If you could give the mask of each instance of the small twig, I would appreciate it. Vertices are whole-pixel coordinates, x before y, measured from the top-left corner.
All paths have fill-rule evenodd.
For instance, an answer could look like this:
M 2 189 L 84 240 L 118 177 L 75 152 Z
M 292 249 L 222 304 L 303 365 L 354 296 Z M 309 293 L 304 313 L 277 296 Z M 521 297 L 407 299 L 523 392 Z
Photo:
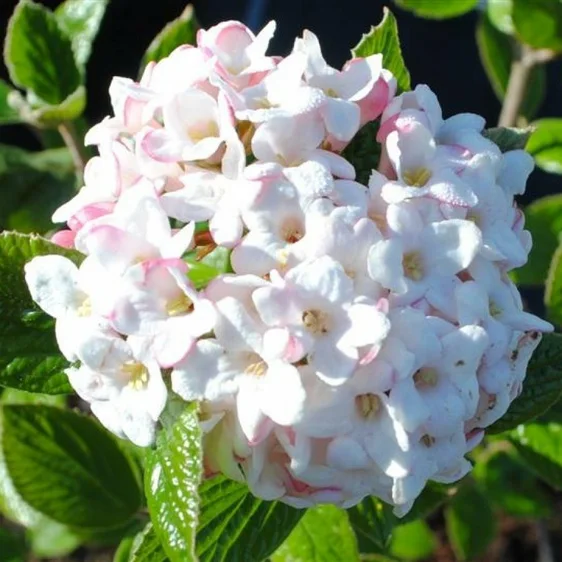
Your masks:
M 536 521 L 537 538 L 538 554 L 538 562 L 555 562 L 554 552 L 550 541 L 549 532 L 546 525 L 544 520 L 540 519 Z
M 82 182 L 84 169 L 88 158 L 83 147 L 83 143 L 78 136 L 74 124 L 68 120 L 67 122 L 62 123 L 58 126 L 58 130 L 70 152 L 72 157 L 79 182 Z

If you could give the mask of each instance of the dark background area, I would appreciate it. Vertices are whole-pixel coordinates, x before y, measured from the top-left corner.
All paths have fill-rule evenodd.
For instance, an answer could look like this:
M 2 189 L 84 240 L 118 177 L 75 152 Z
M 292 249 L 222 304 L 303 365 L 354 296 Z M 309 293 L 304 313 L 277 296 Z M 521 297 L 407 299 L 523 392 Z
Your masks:
M 332 66 L 339 67 L 349 56 L 349 50 L 372 25 L 381 21 L 383 5 L 390 5 L 398 20 L 404 57 L 412 77 L 412 84 L 426 83 L 437 93 L 446 116 L 461 112 L 474 112 L 485 116 L 489 127 L 495 125 L 499 114 L 500 105 L 489 84 L 479 60 L 474 34 L 478 14 L 474 12 L 459 18 L 442 21 L 422 20 L 393 6 L 390 0 L 193 0 L 199 22 L 205 28 L 227 19 L 241 20 L 257 31 L 270 19 L 276 19 L 278 27 L 268 52 L 278 54 L 288 54 L 295 39 L 307 27 L 319 36 L 325 57 Z M 94 47 L 88 67 L 88 103 L 86 115 L 91 124 L 97 122 L 110 112 L 108 88 L 112 75 L 135 77 L 142 54 L 152 39 L 165 24 L 179 15 L 185 6 L 185 0 L 111 0 Z M 562 61 L 557 61 L 548 66 L 548 91 L 546 100 L 537 117 L 562 116 Z M 557 176 L 550 176 L 536 170 L 531 179 L 523 203 L 549 193 L 562 191 L 562 180 Z M 34 136 L 22 127 L 3 127 L 0 131 L 0 141 L 35 149 L 37 145 Z M 16 0 L 0 0 L 0 28 L 3 36 Z M 47 7 L 54 8 L 61 2 L 56 0 L 42 0 Z M 0 78 L 7 79 L 6 68 L 0 64 Z

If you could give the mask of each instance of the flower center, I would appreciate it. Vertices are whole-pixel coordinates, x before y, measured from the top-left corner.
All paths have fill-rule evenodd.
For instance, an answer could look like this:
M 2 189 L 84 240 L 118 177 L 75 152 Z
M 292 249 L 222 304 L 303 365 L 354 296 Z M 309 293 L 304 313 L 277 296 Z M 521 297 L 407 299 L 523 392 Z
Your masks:
M 381 400 L 379 396 L 375 394 L 371 393 L 368 393 L 356 396 L 355 401 L 356 408 L 358 413 L 360 417 L 366 420 L 371 420 L 375 418 L 378 414 L 380 410 L 381 406 Z
M 189 130 L 189 135 L 193 142 L 197 142 L 210 137 L 220 137 L 220 132 L 217 123 L 213 121 L 209 121 L 209 122 L 195 126 Z
M 187 313 L 192 311 L 194 307 L 193 303 L 189 297 L 183 293 L 179 297 L 173 300 L 169 301 L 166 305 L 166 310 L 167 314 L 171 317 L 178 316 L 182 314 Z
M 267 365 L 257 354 L 252 354 L 251 362 L 249 363 L 244 372 L 250 376 L 257 377 L 261 377 L 265 375 L 267 371 Z
M 413 379 L 415 385 L 418 389 L 423 388 L 427 388 L 436 387 L 439 377 L 437 370 L 430 368 L 422 368 L 415 372 Z
M 402 262 L 405 277 L 406 277 L 415 281 L 419 281 L 424 275 L 423 259 L 419 252 L 409 252 L 404 254 Z
M 302 322 L 306 329 L 313 334 L 324 334 L 328 332 L 330 328 L 329 315 L 324 312 L 317 309 L 311 309 L 305 311 L 302 316 Z
M 283 240 L 290 244 L 296 243 L 303 238 L 304 234 L 304 229 L 301 224 L 297 221 L 293 220 L 287 220 L 283 225 L 281 229 L 281 236 Z
M 129 380 L 128 385 L 135 390 L 141 390 L 147 387 L 148 381 L 148 370 L 142 363 L 136 362 L 130 361 L 132 362 L 125 363 L 122 367 L 122 371 L 129 376 Z
M 328 97 L 333 98 L 339 99 L 340 97 L 336 90 L 332 88 L 328 88 L 324 90 L 324 92 Z
M 481 225 L 482 219 L 479 213 L 478 213 L 474 210 L 472 209 L 467 212 L 466 219 L 472 222 L 477 226 L 480 227 Z
M 402 175 L 404 181 L 408 186 L 415 187 L 421 187 L 425 186 L 431 177 L 431 172 L 428 168 L 420 167 L 404 171 Z
M 501 315 L 502 311 L 502 310 L 494 301 L 490 301 L 489 306 L 489 312 L 492 317 L 496 318 Z
M 92 312 L 92 305 L 90 297 L 86 297 L 77 309 L 77 315 L 80 317 L 86 317 L 91 316 Z
M 435 438 L 427 434 L 425 434 L 420 438 L 420 442 L 425 446 L 429 448 L 430 447 L 436 442 Z

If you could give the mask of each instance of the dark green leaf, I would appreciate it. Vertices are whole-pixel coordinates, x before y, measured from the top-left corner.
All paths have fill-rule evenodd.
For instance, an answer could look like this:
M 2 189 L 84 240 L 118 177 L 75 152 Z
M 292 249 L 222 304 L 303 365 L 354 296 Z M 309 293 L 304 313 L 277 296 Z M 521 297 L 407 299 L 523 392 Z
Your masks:
M 525 208 L 525 227 L 531 232 L 533 239 L 533 247 L 526 265 L 510 273 L 514 281 L 523 285 L 543 285 L 547 277 L 552 258 L 559 244 L 560 234 L 562 230 L 562 195 L 553 195 L 538 199 Z
M 2 527 L 0 527 L 0 559 L 4 562 L 25 562 L 27 559 L 26 545 L 23 536 L 13 533 Z
M 185 44 L 194 45 L 196 40 L 196 34 L 199 27 L 194 14 L 193 6 L 188 4 L 180 16 L 166 25 L 153 40 L 147 49 L 142 60 L 141 71 L 150 61 L 158 61 L 168 56 L 178 47 Z
M 169 562 L 169 560 L 165 553 L 163 548 L 155 533 L 152 523 L 149 523 L 141 533 L 140 533 L 134 538 L 129 558 L 129 562 Z
M 497 145 L 502 152 L 506 152 L 518 149 L 524 149 L 527 142 L 532 132 L 532 128 L 524 128 L 526 129 L 507 127 L 497 127 L 483 130 L 483 135 Z
M 524 463 L 542 479 L 555 489 L 562 490 L 562 425 L 554 422 L 548 423 L 533 423 L 519 426 L 511 435 L 511 439 Z
M 10 104 L 8 100 L 10 95 L 14 91 L 7 83 L 0 79 L 0 125 L 20 123 L 22 121 L 18 113 Z
M 552 508 L 551 501 L 545 491 L 540 485 L 536 477 L 510 454 L 504 451 L 499 451 L 484 461 L 480 461 L 476 463 L 472 474 L 492 502 L 508 514 L 518 517 L 547 517 L 551 514 Z
M 355 168 L 357 181 L 367 186 L 373 170 L 377 169 L 380 157 L 381 145 L 377 142 L 376 137 L 379 127 L 379 120 L 368 123 L 362 127 L 353 139 L 342 152 L 342 156 L 348 160 Z
M 420 519 L 395 528 L 392 534 L 392 538 L 390 548 L 390 553 L 401 560 L 413 561 L 425 559 L 429 558 L 437 547 L 437 540 L 426 522 Z
M 486 5 L 486 10 L 489 20 L 497 29 L 505 34 L 512 35 L 514 32 L 514 26 L 512 16 L 512 0 L 487 0 Z
M 398 33 L 398 29 L 395 17 L 389 9 L 385 7 L 382 21 L 377 26 L 373 26 L 369 32 L 363 35 L 362 39 L 352 51 L 353 56 L 358 57 L 367 57 L 374 54 L 381 53 L 383 56 L 383 67 L 392 72 L 397 81 L 399 91 L 406 91 L 410 90 L 410 76 L 403 59 Z
M 552 333 L 543 335 L 543 339 L 530 360 L 525 380 L 523 384 L 523 390 L 510 406 L 506 414 L 486 430 L 489 434 L 499 433 L 510 430 L 537 417 L 543 413 L 558 400 L 562 392 L 562 335 Z
M 83 69 L 89 58 L 94 40 L 97 34 L 106 9 L 110 0 L 66 0 L 58 6 L 55 12 L 56 19 L 59 26 L 72 41 L 72 47 L 77 65 Z
M 513 40 L 493 26 L 486 15 L 482 15 L 477 25 L 476 32 L 476 39 L 481 60 L 489 80 L 496 95 L 501 102 L 505 97 L 513 59 Z M 521 108 L 521 114 L 528 119 L 532 119 L 544 101 L 546 81 L 546 69 L 540 65 L 532 69 L 527 85 L 527 89 Z M 524 143 L 519 142 L 519 148 L 524 148 Z
M 454 498 L 450 502 L 445 511 L 445 518 L 448 538 L 458 559 L 463 560 L 473 560 L 484 553 L 495 536 L 496 530 L 496 520 L 490 504 L 486 496 L 473 483 L 465 483 Z
M 535 129 L 529 140 L 527 146 L 527 150 L 535 159 L 538 166 L 547 172 L 553 173 L 562 174 L 562 119 L 552 118 L 537 120 L 534 124 Z
M 412 11 L 416 16 L 433 19 L 442 19 L 460 16 L 476 8 L 478 4 L 478 0 L 412 0 L 395 0 L 397 5 L 406 10 Z
M 562 325 L 562 244 L 556 251 L 551 262 L 548 276 L 546 281 L 544 298 L 550 320 L 558 325 Z
M 198 418 L 198 407 L 195 403 L 186 407 L 184 411 L 170 429 L 161 432 L 155 449 L 147 454 L 145 469 L 145 490 L 152 521 L 157 535 L 162 543 L 169 558 L 174 562 L 186 562 L 194 559 L 196 530 L 199 508 L 198 488 L 202 474 L 201 431 Z
M 304 514 L 304 510 L 298 510 L 279 502 L 267 502 L 254 497 L 248 490 L 247 486 L 219 476 L 204 482 L 200 487 L 201 507 L 197 537 L 197 554 L 200 562 L 261 562 L 269 556 L 281 545 Z
M 79 262 L 82 257 L 78 252 L 66 250 L 40 237 L 6 232 L 0 235 L 0 277 L 3 281 L 0 285 L 0 313 L 4 320 L 0 326 L 0 344 L 2 351 L 0 358 L 0 385 L 27 391 L 49 394 L 59 394 L 68 393 L 72 390 L 63 371 L 68 365 L 61 355 L 56 342 L 53 321 L 33 303 L 24 279 L 24 265 L 36 255 L 59 254 Z
M 4 57 L 12 81 L 15 85 L 30 91 L 43 102 L 54 106 L 67 99 L 80 86 L 80 74 L 75 62 L 70 40 L 59 27 L 54 14 L 42 5 L 34 3 L 29 0 L 20 0 L 9 23 L 5 43 Z
M 517 35 L 522 42 L 535 48 L 540 49 L 544 48 L 558 51 L 562 50 L 562 2 L 558 0 L 513 0 L 513 5 L 512 16 L 515 29 Z
M 271 557 L 271 562 L 359 562 L 359 555 L 356 538 L 350 525 L 346 512 L 340 508 L 330 505 L 324 505 L 309 509 L 282 545 Z
M 453 485 L 446 485 L 433 482 L 428 482 L 422 492 L 415 501 L 409 512 L 403 517 L 397 520 L 395 524 L 400 525 L 420 519 L 426 518 L 439 508 L 448 498 L 453 496 L 457 488 Z
M 359 551 L 363 554 L 379 554 L 386 553 L 389 548 L 392 531 L 397 524 L 397 519 L 392 513 L 392 508 L 374 496 L 364 498 L 358 505 L 357 505 L 348 510 L 349 520 L 357 537 L 359 547 Z
M 120 449 L 113 438 L 92 420 L 72 412 L 45 406 L 4 406 L 3 449 L 7 468 L 16 490 L 29 505 L 57 521 L 77 527 L 102 528 L 117 526 L 127 521 L 138 509 L 141 499 L 139 485 L 129 459 Z

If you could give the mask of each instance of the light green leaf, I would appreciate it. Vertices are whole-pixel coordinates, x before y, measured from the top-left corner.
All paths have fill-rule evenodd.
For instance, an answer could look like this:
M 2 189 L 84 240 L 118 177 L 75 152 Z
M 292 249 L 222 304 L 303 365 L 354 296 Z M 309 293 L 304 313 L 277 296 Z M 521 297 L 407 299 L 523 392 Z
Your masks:
M 29 0 L 20 0 L 9 23 L 5 41 L 4 58 L 12 81 L 15 85 L 30 91 L 45 104 L 56 105 L 67 99 L 80 86 L 80 74 L 75 62 L 70 40 L 66 34 L 59 28 L 54 14 L 44 7 Z
M 125 536 L 122 540 L 116 550 L 113 558 L 113 562 L 128 562 L 131 555 L 133 545 L 135 538 L 134 536 Z
M 204 482 L 200 488 L 201 505 L 197 538 L 197 554 L 200 562 L 262 562 L 276 550 L 288 536 L 304 514 L 304 510 L 299 510 L 278 502 L 267 502 L 254 497 L 249 491 L 246 485 L 218 476 Z
M 503 153 L 513 150 L 520 149 L 524 149 L 527 142 L 532 132 L 532 128 L 495 127 L 483 130 L 483 136 L 495 143 Z
M 489 80 L 496 95 L 501 102 L 504 98 L 506 93 L 512 64 L 514 44 L 512 39 L 497 29 L 484 14 L 480 18 L 476 28 L 476 39 L 481 60 Z M 542 65 L 538 65 L 531 70 L 524 99 L 521 108 L 521 112 L 528 120 L 532 119 L 544 101 L 546 85 L 546 68 Z M 519 148 L 524 148 L 524 144 L 519 143 Z
M 458 559 L 463 560 L 473 560 L 484 553 L 495 536 L 496 530 L 496 519 L 490 504 L 487 498 L 478 487 L 468 482 L 462 486 L 457 494 L 450 502 L 445 510 L 445 519 L 448 538 Z
M 197 404 L 194 403 L 186 407 L 172 427 L 160 433 L 155 450 L 151 451 L 147 454 L 145 468 L 145 491 L 152 521 L 157 535 L 164 547 L 166 553 L 172 562 L 184 562 L 195 560 L 195 540 L 199 508 L 198 488 L 203 470 L 201 447 L 201 429 L 199 425 Z
M 486 7 L 486 12 L 491 23 L 500 31 L 508 35 L 513 35 L 515 29 L 514 26 L 512 16 L 512 11 L 513 5 L 512 0 L 487 0 Z
M 66 0 L 55 9 L 55 16 L 59 26 L 72 41 L 72 47 L 76 63 L 83 70 L 90 56 L 92 45 L 97 34 L 107 7 L 109 0 Z
M 442 19 L 460 16 L 476 8 L 478 4 L 478 0 L 396 0 L 395 1 L 397 5 L 406 10 L 411 11 L 418 16 L 433 19 Z
M 0 79 L 0 125 L 13 124 L 21 123 L 21 119 L 17 111 L 9 104 L 9 97 L 13 90 L 7 83 Z
M 397 519 L 392 513 L 392 508 L 374 496 L 364 498 L 359 504 L 348 510 L 349 520 L 357 537 L 359 547 L 359 551 L 363 554 L 379 554 L 386 553 L 388 550 L 393 529 L 397 523 Z
M 141 532 L 134 538 L 129 558 L 129 562 L 169 562 L 169 560 L 165 553 L 163 548 L 155 533 L 152 523 L 149 523 L 142 532 Z
M 526 265 L 510 273 L 515 282 L 522 285 L 543 285 L 547 277 L 552 258 L 558 246 L 562 229 L 562 195 L 553 195 L 538 199 L 525 208 L 525 228 L 531 232 L 533 239 L 533 247 Z
M 506 513 L 516 517 L 548 517 L 552 511 L 552 502 L 533 474 L 515 458 L 513 454 L 503 451 L 499 451 L 485 460 L 480 460 L 475 464 L 472 474 L 492 502 Z
M 53 558 L 66 556 L 78 548 L 84 542 L 79 533 L 73 531 L 67 526 L 41 515 L 41 519 L 29 530 L 27 534 L 31 549 L 35 556 L 42 558 Z
M 557 490 L 562 490 L 562 424 L 553 422 L 533 423 L 519 426 L 510 436 L 522 461 L 540 478 Z
M 359 555 L 356 538 L 350 525 L 346 512 L 340 508 L 332 505 L 324 505 L 309 509 L 282 545 L 271 557 L 271 562 L 359 562 Z
M 0 285 L 0 313 L 4 319 L 0 327 L 0 345 L 2 352 L 0 359 L 0 385 L 27 391 L 49 394 L 61 394 L 73 392 L 63 371 L 69 365 L 59 352 L 55 337 L 53 320 L 39 309 L 31 299 L 24 277 L 24 265 L 36 255 L 54 254 L 63 255 L 78 262 L 82 257 L 78 252 L 66 250 L 38 236 L 31 236 L 15 233 L 5 232 L 0 235 L 0 277 L 3 281 Z
M 533 354 L 528 367 L 526 376 L 521 394 L 513 401 L 505 415 L 486 430 L 489 435 L 510 430 L 537 417 L 542 414 L 559 399 L 562 392 L 562 335 L 553 333 L 543 334 L 543 339 Z
M 426 522 L 420 519 L 404 525 L 395 528 L 392 534 L 392 538 L 390 548 L 390 553 L 394 556 L 402 560 L 413 561 L 429 558 L 437 547 L 437 540 Z
M 178 47 L 185 44 L 194 45 L 196 40 L 196 34 L 199 27 L 194 14 L 193 6 L 189 3 L 179 17 L 167 24 L 158 34 L 153 40 L 147 49 L 142 59 L 141 72 L 150 61 L 158 61 L 168 56 Z
M 556 250 L 552 259 L 545 287 L 544 301 L 548 311 L 549 320 L 559 325 L 562 325 L 562 245 Z
M 371 55 L 381 53 L 383 57 L 383 67 L 391 71 L 397 81 L 399 91 L 408 91 L 411 89 L 410 82 L 410 76 L 405 64 L 402 54 L 399 39 L 397 23 L 395 17 L 389 9 L 385 7 L 382 21 L 377 26 L 373 26 L 368 33 L 363 35 L 361 40 L 358 44 L 352 51 L 353 57 L 367 57 Z
M 86 91 L 85 87 L 81 85 L 61 103 L 57 105 L 42 105 L 35 109 L 30 107 L 22 112 L 22 117 L 29 123 L 36 126 L 45 127 L 54 127 L 66 121 L 73 121 L 82 115 L 86 106 Z
M 370 122 L 363 126 L 343 151 L 342 156 L 348 160 L 355 168 L 357 181 L 367 186 L 373 170 L 377 169 L 379 163 L 381 150 L 381 144 L 377 142 L 376 138 L 380 123 L 378 120 Z
M 29 505 L 55 520 L 75 527 L 102 528 L 117 526 L 127 521 L 140 506 L 141 496 L 139 485 L 129 459 L 120 449 L 113 438 L 93 420 L 69 411 L 45 406 L 23 405 L 4 406 L 3 450 L 9 475 L 17 491 Z
M 223 247 L 217 247 L 211 252 L 198 261 L 196 256 L 196 252 L 191 252 L 185 259 L 189 265 L 188 276 L 197 289 L 205 288 L 213 279 L 222 274 L 232 272 L 230 260 L 231 250 Z
M 522 42 L 532 47 L 539 49 L 544 48 L 558 51 L 562 50 L 562 2 L 558 0 L 513 0 L 513 5 L 512 16 L 516 34 Z
M 533 123 L 535 129 L 529 140 L 526 149 L 535 159 L 538 166 L 547 172 L 552 173 L 562 174 L 562 119 L 556 118 L 544 118 Z
M 27 554 L 27 550 L 24 538 L 20 535 L 14 533 L 5 528 L 0 527 L 0 554 L 2 562 L 24 562 L 28 559 Z

